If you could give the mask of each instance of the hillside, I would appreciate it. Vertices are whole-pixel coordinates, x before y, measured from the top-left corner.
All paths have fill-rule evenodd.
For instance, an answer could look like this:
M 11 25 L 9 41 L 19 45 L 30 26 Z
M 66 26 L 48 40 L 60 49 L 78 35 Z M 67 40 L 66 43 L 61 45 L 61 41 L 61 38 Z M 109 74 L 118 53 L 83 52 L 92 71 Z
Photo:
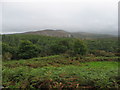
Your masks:
M 36 31 L 26 32 L 23 34 L 31 34 L 42 35 L 47 36 L 60 37 L 71 37 L 78 38 L 87 39 L 91 39 L 104 38 L 113 38 L 118 37 L 113 35 L 100 34 L 96 34 L 84 32 L 67 32 L 63 30 L 54 30 L 48 29 L 46 30 Z
M 37 31 L 27 32 L 24 34 L 32 34 L 43 35 L 47 36 L 60 37 L 71 37 L 71 34 L 68 32 L 61 30 L 54 30 L 46 29 L 48 30 Z
M 83 32 L 75 32 L 70 34 L 72 35 L 72 36 L 76 38 L 90 39 L 94 39 L 105 38 L 114 38 L 118 37 L 114 35 L 102 34 L 89 33 Z

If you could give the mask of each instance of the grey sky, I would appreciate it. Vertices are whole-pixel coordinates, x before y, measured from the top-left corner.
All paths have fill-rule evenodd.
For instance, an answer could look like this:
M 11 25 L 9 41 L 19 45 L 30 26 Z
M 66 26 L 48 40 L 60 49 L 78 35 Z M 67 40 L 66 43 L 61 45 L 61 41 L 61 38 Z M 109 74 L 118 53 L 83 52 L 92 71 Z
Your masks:
M 37 30 L 48 29 L 60 29 L 68 31 L 77 32 L 75 31 L 87 32 L 104 33 L 113 34 L 117 34 L 118 30 L 118 0 L 2 0 L 2 23 L 3 27 L 2 29 L 2 33 L 22 32 Z

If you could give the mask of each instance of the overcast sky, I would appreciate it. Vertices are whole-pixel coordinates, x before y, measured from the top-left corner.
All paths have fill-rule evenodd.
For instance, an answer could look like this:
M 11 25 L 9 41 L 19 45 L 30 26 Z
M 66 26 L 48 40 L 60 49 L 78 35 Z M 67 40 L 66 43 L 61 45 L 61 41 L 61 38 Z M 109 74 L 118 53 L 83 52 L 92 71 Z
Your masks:
M 80 31 L 83 32 L 105 33 L 112 34 L 117 34 L 118 32 L 118 1 L 120 0 L 2 0 L 1 4 L 0 2 L 0 7 L 2 11 L 0 15 L 0 19 L 2 14 L 2 23 L 1 21 L 3 27 L 2 28 L 2 33 L 24 32 L 29 31 L 33 31 L 47 29 L 60 29 L 72 32 Z

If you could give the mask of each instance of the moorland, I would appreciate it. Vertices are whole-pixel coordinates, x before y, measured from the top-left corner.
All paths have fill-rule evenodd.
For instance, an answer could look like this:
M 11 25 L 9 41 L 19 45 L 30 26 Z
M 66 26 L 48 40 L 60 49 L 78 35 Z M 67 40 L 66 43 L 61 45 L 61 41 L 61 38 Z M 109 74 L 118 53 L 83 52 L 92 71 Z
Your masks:
M 4 88 L 59 88 L 57 89 L 75 88 L 119 88 L 120 84 L 120 77 L 118 74 L 118 69 L 119 61 L 118 61 L 120 53 L 119 52 L 118 38 L 116 37 L 91 38 L 71 37 L 60 37 L 32 34 L 27 33 L 25 34 L 16 34 L 2 35 L 2 54 L 2 76 L 3 80 L 2 84 Z

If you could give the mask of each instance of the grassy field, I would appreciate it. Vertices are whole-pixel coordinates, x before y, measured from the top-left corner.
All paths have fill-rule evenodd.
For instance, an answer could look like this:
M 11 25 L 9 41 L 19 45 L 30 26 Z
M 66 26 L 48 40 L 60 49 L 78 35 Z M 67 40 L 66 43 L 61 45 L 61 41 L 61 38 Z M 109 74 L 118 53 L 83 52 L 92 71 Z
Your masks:
M 117 57 L 88 57 L 84 58 L 85 62 L 84 63 L 83 59 L 79 59 L 75 57 L 73 58 L 68 58 L 60 55 L 56 55 L 54 56 L 45 57 L 35 58 L 26 60 L 22 60 L 4 61 L 3 64 L 3 87 L 8 88 L 57 88 L 61 89 L 66 88 L 107 88 L 118 88 L 120 84 L 118 73 L 118 63 L 120 62 L 115 61 L 119 58 Z

